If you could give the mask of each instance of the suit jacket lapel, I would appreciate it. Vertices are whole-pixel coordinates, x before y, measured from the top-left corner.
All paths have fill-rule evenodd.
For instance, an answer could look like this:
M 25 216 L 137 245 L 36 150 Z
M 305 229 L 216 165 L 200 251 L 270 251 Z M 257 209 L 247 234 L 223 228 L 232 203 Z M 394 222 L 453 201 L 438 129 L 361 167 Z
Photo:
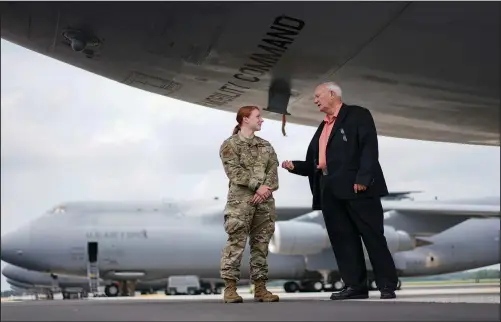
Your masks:
M 329 136 L 328 143 L 327 141 L 327 146 L 329 145 L 333 137 L 337 132 L 337 131 L 340 127 L 344 119 L 348 113 L 349 108 L 343 103 L 339 111 L 338 115 L 336 119 L 332 130 Z
M 317 140 L 317 142 L 320 136 L 322 131 L 325 124 L 325 123 L 323 120 L 319 125 L 314 135 L 314 136 Z
M 323 120 L 319 125 L 316 132 L 315 133 L 312 140 L 313 146 L 313 148 L 316 156 L 318 153 L 318 149 L 319 139 L 322 131 L 325 124 Z M 317 158 L 315 155 L 315 159 Z

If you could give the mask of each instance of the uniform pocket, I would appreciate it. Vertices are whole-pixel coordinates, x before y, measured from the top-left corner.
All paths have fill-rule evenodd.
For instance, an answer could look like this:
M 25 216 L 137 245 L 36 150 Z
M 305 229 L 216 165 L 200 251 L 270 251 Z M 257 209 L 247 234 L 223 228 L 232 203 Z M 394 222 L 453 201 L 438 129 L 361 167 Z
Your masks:
M 240 233 L 245 234 L 248 228 L 248 219 L 250 207 L 246 202 L 239 199 L 232 199 L 227 201 L 224 213 L 224 229 L 229 235 L 240 234 Z
M 267 206 L 268 208 L 268 213 L 270 221 L 274 223 L 277 221 L 278 217 L 276 210 L 275 203 L 274 201 L 270 201 Z
M 228 214 L 224 216 L 224 222 L 223 226 L 226 233 L 229 235 L 233 236 L 239 234 L 245 235 L 247 230 L 247 226 L 246 221 L 238 216 Z
M 234 213 L 239 211 L 242 206 L 242 201 L 239 200 L 235 198 L 232 197 L 234 197 L 235 196 L 231 196 L 232 198 L 230 199 L 227 200 L 224 211 L 224 215 L 229 215 L 234 214 Z

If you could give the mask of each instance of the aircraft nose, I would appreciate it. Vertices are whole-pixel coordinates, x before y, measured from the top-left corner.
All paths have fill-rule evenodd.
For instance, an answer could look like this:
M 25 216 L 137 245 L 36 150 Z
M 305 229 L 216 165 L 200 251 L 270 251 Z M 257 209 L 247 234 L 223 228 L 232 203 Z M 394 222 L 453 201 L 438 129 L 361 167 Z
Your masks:
M 16 231 L 5 234 L 1 239 L 1 252 L 0 257 L 2 261 L 15 265 L 22 266 L 26 259 L 26 252 L 29 246 L 29 234 L 25 234 L 20 231 Z

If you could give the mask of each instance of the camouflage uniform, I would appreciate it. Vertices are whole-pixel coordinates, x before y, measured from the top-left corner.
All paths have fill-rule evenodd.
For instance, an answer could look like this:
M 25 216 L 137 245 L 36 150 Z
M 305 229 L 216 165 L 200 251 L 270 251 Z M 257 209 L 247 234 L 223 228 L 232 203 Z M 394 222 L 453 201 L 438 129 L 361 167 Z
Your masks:
M 279 188 L 277 171 L 279 165 L 276 153 L 269 142 L 258 137 L 246 138 L 238 133 L 225 140 L 220 149 L 220 156 L 225 171 L 229 179 L 229 189 L 224 214 L 224 228 L 228 236 L 227 243 L 223 251 L 221 261 L 221 276 L 227 283 L 231 282 L 230 288 L 235 289 L 234 285 L 240 278 L 240 266 L 247 239 L 249 236 L 250 254 L 250 278 L 263 289 L 268 277 L 268 269 L 267 260 L 269 243 L 274 233 L 276 220 L 275 201 L 273 196 L 260 204 L 254 205 L 250 203 L 258 188 L 262 185 L 269 186 L 273 191 Z M 271 295 L 279 299 L 264 289 L 261 293 L 261 297 L 267 294 L 269 300 Z

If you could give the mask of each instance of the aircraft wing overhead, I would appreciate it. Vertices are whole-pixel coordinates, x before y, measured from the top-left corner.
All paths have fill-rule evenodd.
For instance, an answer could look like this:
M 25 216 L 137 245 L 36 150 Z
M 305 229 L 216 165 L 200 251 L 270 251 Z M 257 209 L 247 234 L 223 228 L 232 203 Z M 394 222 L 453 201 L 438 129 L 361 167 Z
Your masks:
M 319 83 L 330 80 L 338 82 L 342 88 L 346 103 L 368 107 L 373 114 L 379 135 L 411 139 L 499 146 L 499 27 L 499 6 L 494 2 L 457 2 L 422 1 L 412 2 L 339 1 L 311 3 L 307 7 L 299 3 L 229 1 L 225 2 L 77 2 L 4 2 L 0 3 L 1 19 L 1 38 L 38 53 L 121 84 L 182 101 L 234 113 L 240 106 L 252 104 L 263 107 L 263 116 L 272 120 L 317 127 L 323 117 L 313 105 L 313 91 Z
M 395 202 L 391 201 L 387 202 L 382 201 L 385 212 L 391 211 L 395 211 L 399 213 L 413 215 L 425 215 L 442 216 L 446 215 L 451 216 L 491 217 L 500 217 L 500 205 L 490 205 L 468 204 L 445 203 L 423 202 L 413 202 L 405 203 L 400 201 Z

